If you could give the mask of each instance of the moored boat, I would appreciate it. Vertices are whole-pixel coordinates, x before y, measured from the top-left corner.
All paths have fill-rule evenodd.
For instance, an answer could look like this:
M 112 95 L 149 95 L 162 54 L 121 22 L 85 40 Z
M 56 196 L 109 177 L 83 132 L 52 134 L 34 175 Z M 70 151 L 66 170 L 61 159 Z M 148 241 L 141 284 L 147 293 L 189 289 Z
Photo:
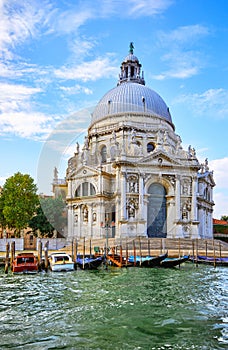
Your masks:
M 38 262 L 34 254 L 32 253 L 19 253 L 13 260 L 11 269 L 13 273 L 37 273 L 38 271 Z
M 56 253 L 52 253 L 49 257 L 49 262 L 50 270 L 54 272 L 71 271 L 72 271 L 76 268 L 74 268 L 74 263 L 70 255 L 64 252 L 58 252 Z
M 166 253 L 160 255 L 154 256 L 148 256 L 144 257 L 142 256 L 137 256 L 131 255 L 128 259 L 129 263 L 133 263 L 137 266 L 142 267 L 152 267 L 159 266 L 160 262 L 167 258 L 168 254 L 167 251 Z
M 224 266 L 228 266 L 228 257 L 213 257 L 198 255 L 196 259 L 196 257 L 190 257 L 190 260 L 196 263 L 207 264 L 211 265 Z
M 86 270 L 91 270 L 96 269 L 101 265 L 104 260 L 104 256 L 92 257 L 84 257 L 78 256 L 76 262 L 77 260 L 77 264 L 81 269 Z
M 170 268 L 175 267 L 182 264 L 183 263 L 189 260 L 189 255 L 184 255 L 184 256 L 176 258 L 170 258 L 168 257 L 161 261 L 160 264 L 161 267 Z

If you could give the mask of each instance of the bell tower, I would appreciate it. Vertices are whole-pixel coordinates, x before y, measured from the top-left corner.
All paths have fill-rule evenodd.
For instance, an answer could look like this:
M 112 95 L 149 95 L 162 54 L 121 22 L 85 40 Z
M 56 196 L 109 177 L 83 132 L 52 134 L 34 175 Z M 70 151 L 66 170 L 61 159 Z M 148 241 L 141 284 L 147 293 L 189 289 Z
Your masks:
M 123 83 L 130 82 L 136 83 L 140 84 L 145 85 L 145 83 L 143 71 L 141 75 L 141 64 L 140 64 L 138 59 L 134 54 L 134 46 L 132 42 L 131 42 L 129 46 L 129 53 L 125 58 L 120 67 L 121 71 L 119 76 L 119 80 L 117 86 Z

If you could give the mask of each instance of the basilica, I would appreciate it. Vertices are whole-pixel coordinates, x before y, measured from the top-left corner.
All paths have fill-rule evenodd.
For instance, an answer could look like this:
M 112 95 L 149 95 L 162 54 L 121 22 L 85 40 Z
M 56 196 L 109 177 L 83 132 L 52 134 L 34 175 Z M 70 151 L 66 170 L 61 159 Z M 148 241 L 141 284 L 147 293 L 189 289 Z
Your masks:
M 99 238 L 110 237 L 123 238 L 140 236 L 145 237 L 190 238 L 212 238 L 213 232 L 212 222 L 213 206 L 213 188 L 215 184 L 213 178 L 213 172 L 209 170 L 207 158 L 204 163 L 200 164 L 196 156 L 196 150 L 190 145 L 186 151 L 182 147 L 181 137 L 175 133 L 175 128 L 170 111 L 161 96 L 150 88 L 146 86 L 142 69 L 139 59 L 135 56 L 133 43 L 130 43 L 129 52 L 121 64 L 117 86 L 107 92 L 101 99 L 95 108 L 91 116 L 91 120 L 83 146 L 76 145 L 74 154 L 69 160 L 64 184 L 66 191 L 66 198 L 68 217 L 67 239 L 71 240 L 75 238 Z M 56 196 L 59 189 L 58 180 L 56 175 L 53 184 L 53 190 Z

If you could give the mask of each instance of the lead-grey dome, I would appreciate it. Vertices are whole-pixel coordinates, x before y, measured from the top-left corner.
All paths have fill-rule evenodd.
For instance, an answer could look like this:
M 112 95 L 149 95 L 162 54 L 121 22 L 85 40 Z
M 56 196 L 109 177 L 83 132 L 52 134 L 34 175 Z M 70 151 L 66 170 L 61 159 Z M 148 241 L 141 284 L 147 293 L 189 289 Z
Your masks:
M 144 85 L 136 83 L 131 82 L 127 82 L 119 85 L 106 93 L 97 105 L 92 115 L 92 123 L 96 122 L 106 117 L 113 115 L 125 113 L 144 113 L 156 116 L 166 120 L 172 124 L 172 119 L 168 108 L 166 104 L 159 94 Z

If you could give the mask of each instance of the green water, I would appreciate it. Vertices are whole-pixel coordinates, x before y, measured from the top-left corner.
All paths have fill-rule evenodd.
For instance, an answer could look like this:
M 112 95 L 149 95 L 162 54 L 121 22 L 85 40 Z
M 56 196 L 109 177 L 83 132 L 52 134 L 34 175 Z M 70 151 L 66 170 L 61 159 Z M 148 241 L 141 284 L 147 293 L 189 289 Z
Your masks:
M 107 270 L 91 271 L 83 271 L 79 270 L 68 273 L 41 273 L 33 276 L 5 274 L 2 269 L 0 272 L 0 349 L 24 349 L 28 350 L 65 349 L 110 349 L 114 350 L 159 349 L 206 349 L 228 349 L 228 269 L 205 266 L 195 267 L 192 263 L 188 263 L 179 269 L 145 269 L 135 268 L 121 269 L 115 268 Z

